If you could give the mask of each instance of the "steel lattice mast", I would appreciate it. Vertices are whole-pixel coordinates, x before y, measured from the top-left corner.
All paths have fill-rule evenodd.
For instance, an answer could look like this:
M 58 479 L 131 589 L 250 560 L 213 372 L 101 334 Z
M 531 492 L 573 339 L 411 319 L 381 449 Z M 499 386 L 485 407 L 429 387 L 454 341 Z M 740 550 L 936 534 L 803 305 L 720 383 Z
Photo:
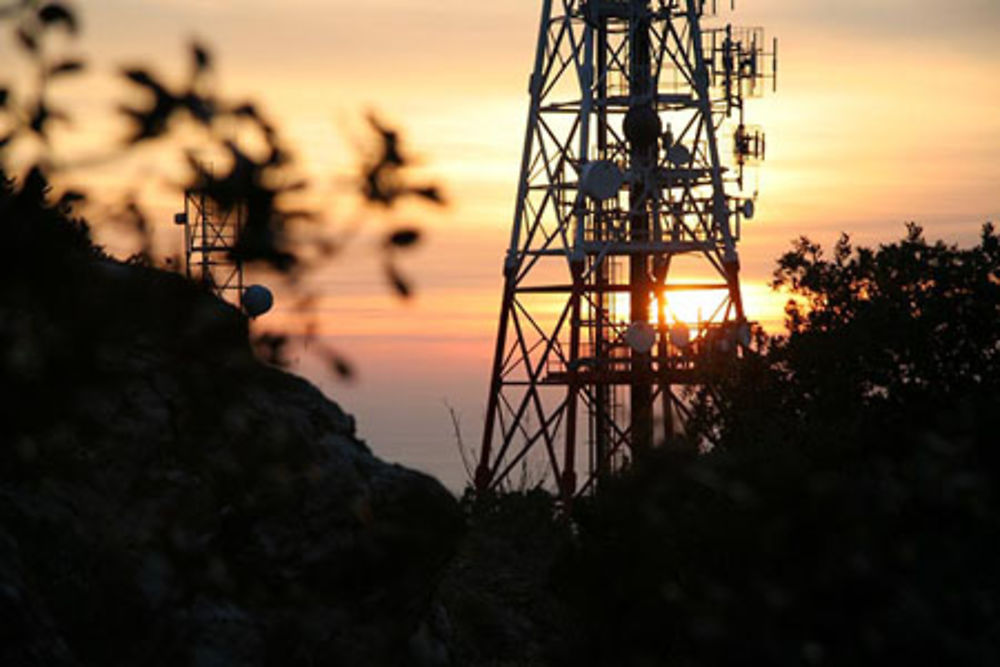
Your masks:
M 630 459 L 641 458 L 659 436 L 671 438 L 687 411 L 679 393 L 684 386 L 706 384 L 705 355 L 733 353 L 749 333 L 740 293 L 737 244 L 742 220 L 753 216 L 753 199 L 743 194 L 744 166 L 763 158 L 764 136 L 744 123 L 744 101 L 775 77 L 776 47 L 765 53 L 762 29 L 702 28 L 702 19 L 713 12 L 700 0 L 544 0 L 536 57 L 530 81 L 530 107 L 510 246 L 504 264 L 504 290 L 476 486 L 479 493 L 499 488 L 529 456 L 545 459 L 564 500 L 593 488 L 596 481 Z M 697 291 L 719 303 L 710 316 L 682 324 L 672 313 L 671 297 L 680 292 Z M 706 282 L 680 283 L 671 279 L 680 260 L 700 263 Z M 577 469 L 586 470 L 586 479 L 577 480 Z
M 244 221 L 244 209 L 239 207 L 228 211 L 222 209 L 201 190 L 187 190 L 184 196 L 184 210 L 175 215 L 175 224 L 184 225 L 185 262 L 187 277 L 200 283 L 220 298 L 237 306 L 242 306 L 244 286 L 242 261 L 234 256 L 234 250 Z

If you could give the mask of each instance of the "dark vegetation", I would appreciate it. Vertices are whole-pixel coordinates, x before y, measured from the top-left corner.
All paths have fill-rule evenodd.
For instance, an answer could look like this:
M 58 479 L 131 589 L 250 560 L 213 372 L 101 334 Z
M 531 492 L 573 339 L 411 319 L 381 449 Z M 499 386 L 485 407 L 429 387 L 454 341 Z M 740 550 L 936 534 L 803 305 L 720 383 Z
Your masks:
M 901 241 L 873 249 L 853 248 L 845 236 L 827 260 L 819 247 L 804 239 L 779 260 L 774 282 L 802 299 L 788 306 L 788 334 L 771 339 L 758 335 L 757 350 L 718 369 L 723 381 L 701 396 L 689 439 L 717 443 L 708 455 L 672 444 L 573 509 L 571 535 L 551 510 L 551 500 L 532 494 L 502 498 L 478 512 L 460 559 L 471 558 L 460 608 L 491 600 L 483 612 L 463 614 L 459 634 L 483 639 L 469 656 L 495 655 L 532 664 L 664 665 L 995 665 L 1000 657 L 1000 451 L 1000 238 L 991 225 L 984 226 L 979 244 L 967 249 L 927 241 L 913 224 Z M 525 602 L 510 581 L 537 582 Z M 542 605 L 554 605 L 557 613 L 531 613 Z

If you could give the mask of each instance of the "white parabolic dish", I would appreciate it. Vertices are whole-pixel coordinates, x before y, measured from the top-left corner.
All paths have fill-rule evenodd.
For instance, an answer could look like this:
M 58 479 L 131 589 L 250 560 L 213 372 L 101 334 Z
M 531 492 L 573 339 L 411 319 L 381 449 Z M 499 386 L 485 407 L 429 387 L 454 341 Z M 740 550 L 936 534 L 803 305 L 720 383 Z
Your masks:
M 613 163 L 606 160 L 598 160 L 586 164 L 583 168 L 581 174 L 581 190 L 589 197 L 598 201 L 604 201 L 616 196 L 624 183 L 624 173 Z
M 244 290 L 242 297 L 242 305 L 247 314 L 253 318 L 260 316 L 270 310 L 273 305 L 273 295 L 269 289 L 261 285 L 256 284 L 248 287 Z
M 686 324 L 680 323 L 676 323 L 670 327 L 669 334 L 670 340 L 673 345 L 678 348 L 686 348 L 690 343 L 690 331 Z
M 692 157 L 690 150 L 683 145 L 678 143 L 671 146 L 667 149 L 667 158 L 674 166 L 679 167 L 687 164 L 691 161 Z
M 625 342 L 635 351 L 641 354 L 649 353 L 656 341 L 656 331 L 650 323 L 640 321 L 632 323 L 624 335 Z

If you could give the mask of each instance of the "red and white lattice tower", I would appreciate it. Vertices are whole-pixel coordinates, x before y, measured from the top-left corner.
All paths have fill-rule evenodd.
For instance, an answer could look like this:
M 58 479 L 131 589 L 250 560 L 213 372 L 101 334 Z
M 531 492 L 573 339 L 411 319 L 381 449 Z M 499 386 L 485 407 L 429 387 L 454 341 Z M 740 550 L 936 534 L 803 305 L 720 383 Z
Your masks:
M 504 264 L 504 287 L 484 433 L 475 482 L 480 494 L 502 488 L 527 460 L 546 465 L 564 501 L 593 489 L 600 479 L 684 428 L 683 387 L 707 384 L 705 355 L 735 354 L 750 336 L 741 297 L 737 248 L 742 222 L 753 216 L 755 195 L 744 189 L 744 168 L 764 158 L 764 134 L 744 123 L 744 101 L 773 83 L 776 71 L 776 43 L 765 48 L 763 30 L 702 26 L 716 11 L 704 0 L 544 0 L 534 69 L 530 78 L 530 106 L 510 245 Z M 683 322 L 671 303 L 681 295 L 705 305 L 703 314 Z M 677 275 L 711 276 L 706 279 L 679 281 Z

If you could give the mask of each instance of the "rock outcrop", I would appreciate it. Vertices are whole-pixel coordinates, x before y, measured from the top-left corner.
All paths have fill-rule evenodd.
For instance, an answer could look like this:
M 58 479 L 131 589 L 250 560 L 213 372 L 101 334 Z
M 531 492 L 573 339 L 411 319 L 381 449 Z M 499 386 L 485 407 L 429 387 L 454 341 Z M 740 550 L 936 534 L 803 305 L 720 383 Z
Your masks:
M 46 220 L 20 220 L 18 208 L 7 205 L 0 213 L 15 250 L 0 271 L 0 447 L 0 665 L 96 665 L 392 665 L 410 662 L 414 638 L 420 639 L 435 583 L 462 533 L 462 517 L 452 496 L 431 477 L 380 461 L 355 434 L 353 419 L 304 380 L 258 362 L 251 352 L 243 315 L 175 275 L 103 258 L 84 241 L 84 232 L 50 211 Z

